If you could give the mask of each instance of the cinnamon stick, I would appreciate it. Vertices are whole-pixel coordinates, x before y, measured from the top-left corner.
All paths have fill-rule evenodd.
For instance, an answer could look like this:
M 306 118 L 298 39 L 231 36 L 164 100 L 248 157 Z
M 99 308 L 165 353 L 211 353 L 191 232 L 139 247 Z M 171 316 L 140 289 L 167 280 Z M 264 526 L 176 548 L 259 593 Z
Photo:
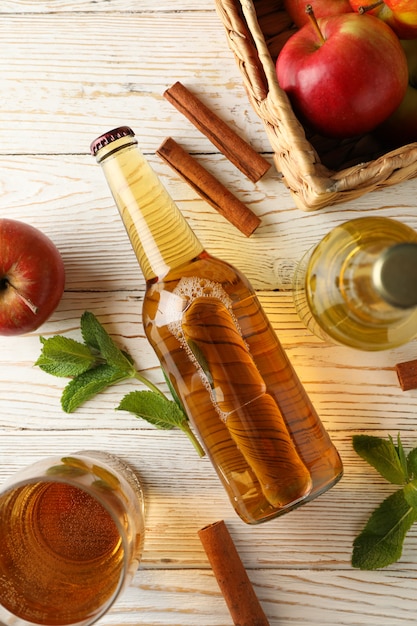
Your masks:
M 238 135 L 221 119 L 205 105 L 181 83 L 178 81 L 164 92 L 164 97 L 194 124 L 202 133 L 206 135 L 215 146 L 239 169 L 252 181 L 256 182 L 267 172 L 271 165 L 245 141 Z
M 167 138 L 156 152 L 168 164 L 204 199 L 216 210 L 243 233 L 248 238 L 261 223 L 260 218 L 256 215 L 237 198 L 177 143 L 171 138 Z
M 402 390 L 405 391 L 413 389 L 417 389 L 417 359 L 405 362 L 399 363 L 395 366 L 399 382 Z
M 201 529 L 198 534 L 206 553 L 219 586 L 230 612 L 235 626 L 269 626 L 268 620 L 258 600 L 245 569 L 224 521 L 218 521 Z

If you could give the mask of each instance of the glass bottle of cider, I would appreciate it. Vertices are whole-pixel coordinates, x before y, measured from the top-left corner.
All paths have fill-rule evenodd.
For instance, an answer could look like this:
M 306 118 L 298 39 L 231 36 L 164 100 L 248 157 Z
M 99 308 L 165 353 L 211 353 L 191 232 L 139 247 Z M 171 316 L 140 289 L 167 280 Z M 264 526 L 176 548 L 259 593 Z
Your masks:
M 146 281 L 146 291 L 143 304 L 143 323 L 146 335 L 216 470 L 238 515 L 247 523 L 254 524 L 270 519 L 312 499 L 335 484 L 343 474 L 341 460 L 285 354 L 253 290 L 244 276 L 230 265 L 208 254 L 138 148 L 133 131 L 127 127 L 120 127 L 101 136 L 91 144 L 91 151 L 101 166 L 117 206 Z
M 295 271 L 294 288 L 294 303 L 300 318 L 309 329 L 320 338 L 349 346 L 360 350 L 373 351 L 388 349 L 404 344 L 417 336 L 417 231 L 396 220 L 377 216 L 357 218 L 346 222 L 334 228 L 310 251 L 302 258 Z

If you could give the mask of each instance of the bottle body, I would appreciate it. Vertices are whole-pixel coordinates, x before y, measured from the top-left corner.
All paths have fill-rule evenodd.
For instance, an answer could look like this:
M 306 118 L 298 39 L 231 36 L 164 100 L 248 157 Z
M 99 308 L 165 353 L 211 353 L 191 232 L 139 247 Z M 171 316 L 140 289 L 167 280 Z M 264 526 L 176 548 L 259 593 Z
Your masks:
M 93 152 L 102 166 L 146 281 L 146 291 L 142 310 L 145 333 L 215 468 L 238 515 L 247 523 L 254 524 L 270 519 L 312 499 L 329 488 L 341 478 L 343 469 L 340 458 L 294 371 L 255 294 L 245 277 L 227 263 L 212 257 L 206 252 L 138 149 L 129 129 L 121 128 L 95 141 Z
M 169 274 L 161 281 L 151 282 L 148 286 L 143 308 L 143 321 L 146 334 L 158 357 L 164 370 L 177 392 L 238 514 L 247 523 L 256 523 L 272 518 L 316 497 L 337 482 L 342 474 L 342 465 L 338 454 L 306 394 L 265 315 L 255 294 L 244 278 L 235 269 L 204 252 L 198 258 Z
M 395 307 L 382 297 L 375 281 L 375 271 L 381 258 L 400 243 L 417 243 L 417 232 L 398 221 L 382 217 L 365 217 L 348 221 L 332 230 L 311 250 L 301 260 L 296 268 L 293 289 L 295 307 L 303 323 L 316 335 L 326 341 L 331 341 L 362 350 L 373 351 L 389 349 L 410 341 L 417 333 L 417 307 Z M 398 267 L 399 281 L 402 268 Z

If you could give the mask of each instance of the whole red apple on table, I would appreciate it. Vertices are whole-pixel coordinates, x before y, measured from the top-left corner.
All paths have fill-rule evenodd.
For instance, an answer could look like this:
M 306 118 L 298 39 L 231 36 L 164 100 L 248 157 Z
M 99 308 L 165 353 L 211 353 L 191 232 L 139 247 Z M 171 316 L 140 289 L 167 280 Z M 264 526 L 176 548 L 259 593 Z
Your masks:
M 15 220 L 5 218 L 0 220 L 0 335 L 17 335 L 29 332 L 36 329 L 47 320 L 56 308 L 63 294 L 65 282 L 65 272 L 62 258 L 58 250 L 51 240 L 39 230 L 28 224 Z
M 409 82 L 405 96 L 399 106 L 390 117 L 386 120 L 376 129 L 376 133 L 387 146 L 392 148 L 397 147 L 417 141 L 417 39 L 411 40 L 403 40 L 401 43 L 405 51 L 407 59 L 409 75 Z
M 301 121 L 320 134 L 336 138 L 346 138 L 368 133 L 379 125 L 398 107 L 404 96 L 408 85 L 408 73 L 406 56 L 398 38 L 389 26 L 374 16 L 352 13 L 318 19 L 315 26 L 314 19 L 300 29 L 284 44 L 276 63 L 277 76 L 280 87 L 287 93 L 295 111 Z
M 313 0 L 310 4 L 312 5 L 316 18 L 325 17 L 342 13 L 352 12 L 353 10 L 349 0 Z M 310 3 L 304 0 L 285 0 L 284 3 L 285 8 L 288 14 L 296 26 L 300 27 L 309 22 L 309 18 L 306 12 L 306 6 Z
M 400 39 L 412 39 L 417 37 L 417 4 L 416 0 L 382 0 L 375 2 L 372 0 L 350 0 L 351 7 L 355 11 L 366 11 L 387 23 L 394 31 Z

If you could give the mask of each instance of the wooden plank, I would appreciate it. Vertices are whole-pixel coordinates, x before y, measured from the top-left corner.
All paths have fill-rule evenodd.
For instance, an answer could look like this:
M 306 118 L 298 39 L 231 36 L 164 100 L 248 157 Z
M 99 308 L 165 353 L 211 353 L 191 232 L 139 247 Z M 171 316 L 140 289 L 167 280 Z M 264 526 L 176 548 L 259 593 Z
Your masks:
M 162 93 L 178 79 L 197 93 L 202 100 L 258 150 L 271 151 L 260 120 L 250 107 L 236 63 L 228 47 L 223 26 L 214 11 L 149 12 L 145 13 L 77 13 L 77 29 L 66 13 L 19 15 L 5 14 L 0 23 L 3 51 L 0 66 L 2 78 L 2 125 L 0 131 L 0 152 L 4 154 L 39 153 L 86 153 L 91 140 L 104 131 L 126 123 L 136 128 L 144 149 L 154 151 L 172 129 L 171 120 L 175 120 L 177 135 L 188 150 L 213 152 L 212 144 L 164 99 Z
M 267 570 L 260 569 L 249 573 L 252 583 L 272 626 L 334 626 L 339 623 L 345 626 L 401 626 L 414 623 L 416 609 L 414 600 L 415 580 L 402 572 L 380 572 L 376 573 L 350 572 Z M 164 624 L 187 626 L 233 626 L 210 571 L 183 571 L 176 572 L 139 571 L 133 583 L 108 616 L 102 619 L 103 625 L 112 626 L 145 624 L 149 626 Z
M 234 511 L 208 458 L 199 458 L 186 438 L 179 431 L 123 430 L 114 427 L 118 419 L 115 415 L 113 427 L 95 428 L 94 422 L 87 428 L 81 429 L 75 416 L 67 419 L 67 430 L 53 432 L 46 419 L 42 430 L 0 430 L 2 457 L 0 472 L 1 481 L 23 467 L 41 458 L 89 449 L 104 450 L 119 456 L 131 465 L 138 474 L 143 484 L 146 503 L 146 537 L 142 565 L 147 569 L 207 568 L 207 559 L 197 534 L 199 529 L 220 519 L 225 520 L 245 566 L 250 570 L 264 569 L 313 570 L 343 570 L 353 577 L 356 571 L 351 569 L 350 562 L 353 540 L 362 529 L 373 509 L 396 488 L 388 484 L 353 452 L 349 435 L 331 431 L 331 436 L 345 463 L 345 474 L 341 481 L 328 492 L 294 511 L 261 525 L 251 526 L 243 523 Z M 407 536 L 402 559 L 388 568 L 389 572 L 408 572 L 411 578 L 415 569 L 415 558 L 417 547 L 417 529 L 413 528 Z M 406 433 L 403 438 L 406 449 L 416 445 L 415 433 Z M 374 432 L 385 437 L 386 430 Z
M 203 200 L 165 164 L 153 152 L 146 157 L 209 252 L 233 264 L 245 274 L 256 289 L 287 289 L 291 287 L 292 272 L 299 257 L 337 224 L 361 215 L 377 214 L 394 217 L 417 229 L 415 202 L 417 183 L 415 179 L 385 190 L 364 196 L 345 205 L 343 211 L 326 209 L 317 213 L 304 213 L 297 209 L 278 174 L 272 168 L 265 178 L 254 185 L 243 176 L 221 155 L 198 156 L 201 163 L 262 219 L 261 225 L 250 238 L 244 236 Z M 101 169 L 90 155 L 20 155 L 0 157 L 0 215 L 29 222 L 50 236 L 62 253 L 67 271 L 67 291 L 105 291 L 136 290 L 143 287 L 143 279 Z M 84 141 L 88 144 L 93 135 Z
M 113 0 L 35 0 L 2 0 L 1 9 L 1 13 L 14 13 L 18 14 L 25 13 L 40 13 L 44 14 L 53 13 L 75 13 L 92 12 L 96 13 L 101 12 L 119 12 L 138 13 L 151 11 L 156 12 L 201 11 L 205 12 L 210 11 L 214 11 L 214 3 L 208 2 L 206 6 L 202 6 L 201 0 L 181 0 L 181 8 L 178 7 L 178 3 L 174 0 L 158 0 L 158 4 L 153 0 Z
M 352 349 L 323 343 L 303 327 L 293 308 L 291 294 L 287 292 L 259 292 L 260 300 L 288 355 L 322 419 L 330 429 L 344 430 L 348 433 L 370 429 L 406 430 L 414 428 L 416 391 L 402 392 L 395 371 L 395 363 L 412 358 L 417 349 L 414 341 L 398 349 L 378 353 L 362 353 Z M 0 397 L 3 402 L 0 423 L 3 427 L 39 428 L 48 423 L 50 428 L 67 429 L 68 423 L 60 414 L 59 398 L 67 380 L 49 376 L 33 365 L 41 352 L 39 337 L 61 334 L 81 340 L 79 328 L 81 314 L 86 310 L 93 312 L 120 346 L 128 350 L 134 357 L 138 368 L 148 377 L 166 391 L 161 370 L 155 355 L 144 335 L 141 318 L 141 304 L 143 292 L 113 292 L 106 297 L 101 293 L 78 292 L 66 293 L 56 312 L 41 329 L 24 337 L 0 337 Z M 109 428 L 115 421 L 114 408 L 124 394 L 138 386 L 134 383 L 125 382 L 106 392 L 84 406 L 75 419 L 80 427 Z M 116 418 L 120 428 L 137 428 L 130 419 L 119 413 Z M 21 402 L 34 409 L 21 416 Z
M 225 519 L 272 626 L 397 626 L 414 623 L 417 607 L 415 596 L 417 529 L 409 531 L 401 561 L 382 571 L 363 572 L 350 568 L 352 542 L 373 509 L 394 489 L 353 452 L 351 435 L 362 432 L 385 437 L 400 432 L 407 451 L 417 445 L 415 426 L 416 391 L 402 392 L 396 378 L 394 363 L 416 357 L 417 343 L 374 355 L 327 344 L 312 336 L 297 319 L 290 291 L 292 270 L 300 255 L 337 224 L 354 217 L 377 214 L 398 218 L 417 230 L 415 206 L 417 179 L 310 215 L 297 210 L 278 173 L 272 169 L 256 186 L 245 179 L 197 130 L 163 99 L 163 91 L 178 79 L 192 89 L 256 149 L 271 159 L 271 150 L 262 125 L 250 106 L 213 3 L 196 0 L 36 0 L 3 1 L 0 8 L 2 111 L 0 134 L 0 215 L 24 220 L 44 230 L 61 249 L 67 271 L 67 289 L 55 314 L 39 331 L 24 337 L 0 338 L 0 483 L 13 472 L 42 457 L 87 448 L 106 449 L 129 461 L 144 481 L 147 502 L 146 539 L 141 567 L 131 586 L 101 623 L 105 626 L 147 625 L 230 626 L 232 622 L 196 532 L 207 523 Z M 124 122 L 135 128 L 142 149 L 208 251 L 240 267 L 259 291 L 260 300 L 343 459 L 346 475 L 333 489 L 306 506 L 264 525 L 249 527 L 236 516 L 208 458 L 199 459 L 182 433 L 160 431 L 128 414 L 113 410 L 123 395 L 139 385 L 129 381 L 104 393 L 70 416 L 63 413 L 58 400 L 66 381 L 46 375 L 33 364 L 40 352 L 39 335 L 65 334 L 79 339 L 79 317 L 84 310 L 92 310 L 116 339 L 133 354 L 142 372 L 167 391 L 158 362 L 143 333 L 140 313 L 145 284 L 100 168 L 88 153 L 89 142 L 102 132 Z M 165 136 L 173 136 L 263 220 L 253 237 L 245 239 L 154 155 Z

